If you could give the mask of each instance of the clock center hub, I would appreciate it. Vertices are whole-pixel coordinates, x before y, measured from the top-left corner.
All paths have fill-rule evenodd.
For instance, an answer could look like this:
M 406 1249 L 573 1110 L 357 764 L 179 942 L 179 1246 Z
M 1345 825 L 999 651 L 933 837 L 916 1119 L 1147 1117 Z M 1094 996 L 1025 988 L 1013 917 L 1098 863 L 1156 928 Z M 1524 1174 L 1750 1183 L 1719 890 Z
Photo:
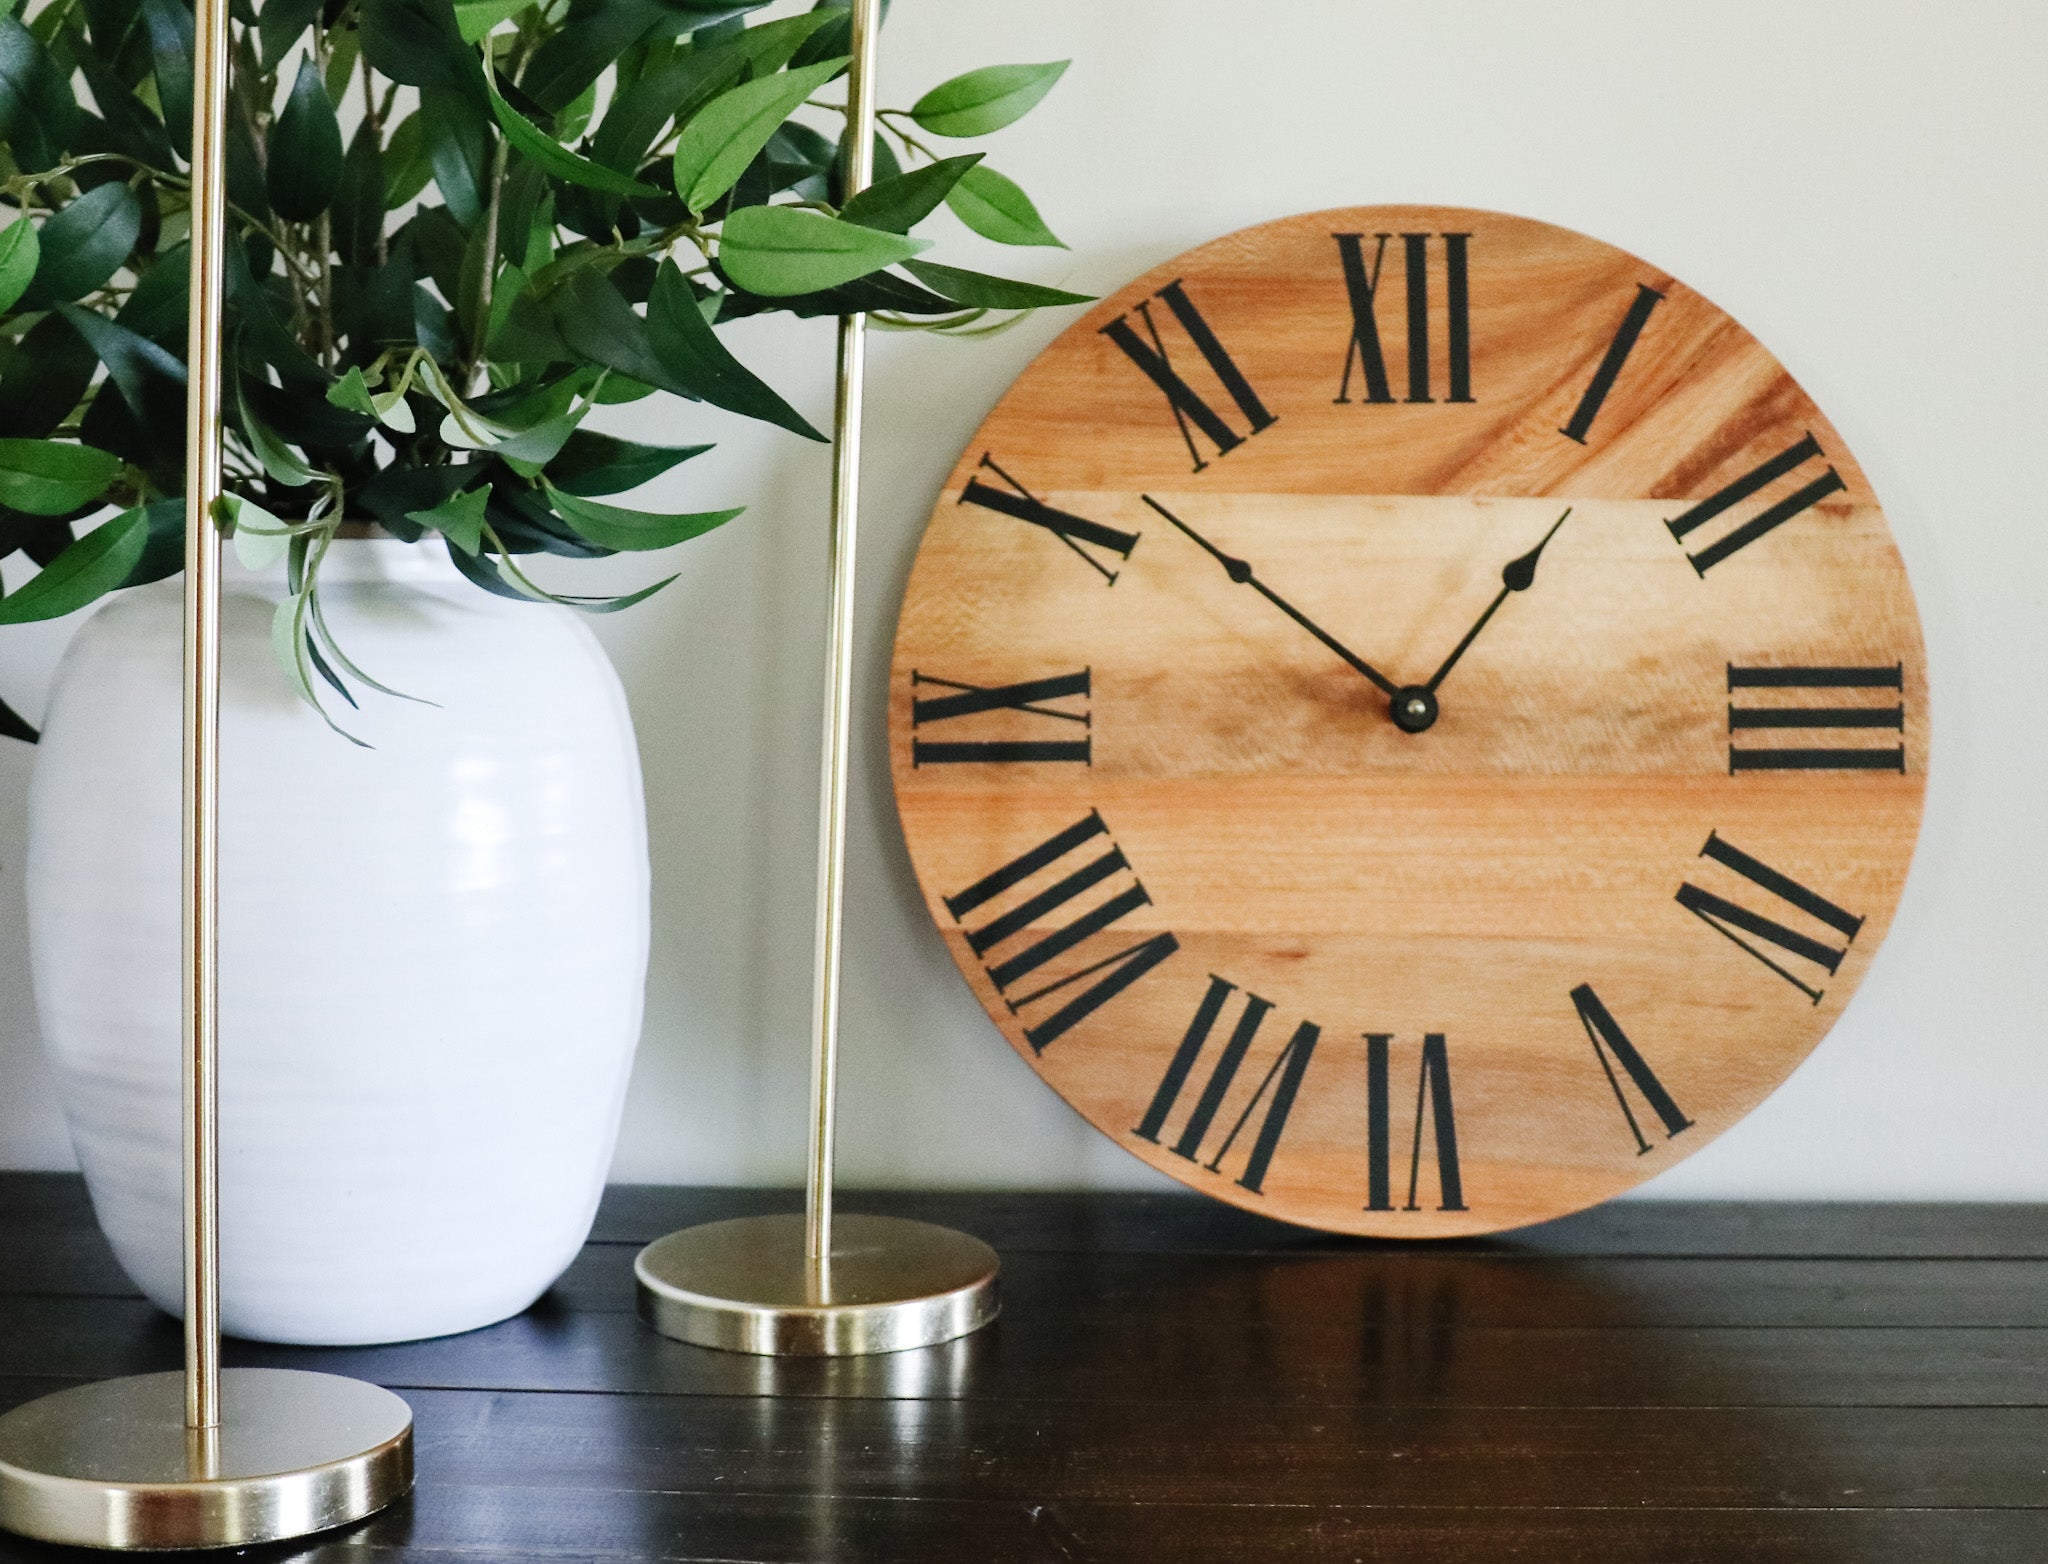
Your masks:
M 1395 725 L 1405 732 L 1420 733 L 1433 725 L 1439 714 L 1439 704 L 1433 693 L 1423 686 L 1410 686 L 1397 691 L 1391 698 L 1390 713 Z

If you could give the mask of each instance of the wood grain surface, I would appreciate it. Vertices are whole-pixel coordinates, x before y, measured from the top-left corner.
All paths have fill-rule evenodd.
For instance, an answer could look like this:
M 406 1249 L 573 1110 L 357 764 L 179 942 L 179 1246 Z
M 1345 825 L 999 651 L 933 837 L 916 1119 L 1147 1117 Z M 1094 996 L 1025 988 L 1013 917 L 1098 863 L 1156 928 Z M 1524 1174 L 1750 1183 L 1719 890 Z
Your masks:
M 1900 896 L 1920 822 L 1929 729 L 1923 649 L 1911 591 L 1874 494 L 1833 427 L 1757 340 L 1673 277 L 1610 246 L 1545 224 L 1470 210 L 1390 206 L 1311 214 L 1226 236 L 1142 277 L 1077 321 L 1016 381 L 967 448 L 934 511 L 908 584 L 891 671 L 890 753 L 902 828 L 936 925 L 1001 1033 L 1088 1122 L 1158 1169 L 1231 1204 L 1340 1232 L 1432 1237 L 1507 1229 L 1592 1205 L 1655 1175 L 1747 1115 L 1827 1033 L 1871 963 Z M 1403 731 L 1382 688 L 1427 685 L 1496 598 L 1500 605 L 1432 691 L 1439 713 L 1425 731 Z M 1507 591 L 1503 569 L 1540 546 L 1532 581 Z
M 641 1240 L 682 1224 L 796 1205 L 796 1192 L 622 1188 L 607 1192 L 599 1234 L 535 1309 L 496 1327 L 435 1341 L 323 1352 L 228 1343 L 228 1359 L 362 1375 L 403 1393 L 418 1418 L 419 1489 L 399 1506 L 345 1532 L 251 1554 L 266 1564 L 451 1564 L 462 1559 L 895 1564 L 1238 1564 L 1242 1561 L 1616 1561 L 1620 1564 L 1896 1564 L 1900 1560 L 2037 1561 L 2048 1543 L 2048 1215 L 2041 1207 L 1612 1205 L 1502 1238 L 1413 1246 L 1310 1234 L 1187 1195 L 849 1194 L 849 1206 L 962 1225 L 999 1249 L 1006 1310 L 991 1330 L 932 1350 L 828 1362 L 726 1355 L 657 1337 L 632 1317 L 631 1259 Z M 181 1336 L 121 1278 L 73 1177 L 0 1174 L 0 1409 L 85 1378 L 175 1367 Z M 0 1537 L 0 1564 L 60 1564 L 83 1556 Z

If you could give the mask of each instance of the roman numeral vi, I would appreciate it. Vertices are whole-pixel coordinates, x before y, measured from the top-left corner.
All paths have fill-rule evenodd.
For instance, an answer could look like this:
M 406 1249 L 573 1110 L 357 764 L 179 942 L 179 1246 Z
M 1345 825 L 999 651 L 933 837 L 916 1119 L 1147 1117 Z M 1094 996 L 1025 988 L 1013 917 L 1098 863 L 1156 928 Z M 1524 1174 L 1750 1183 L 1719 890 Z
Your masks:
M 1142 339 L 1126 314 L 1100 329 L 1163 394 L 1198 473 L 1208 467 L 1195 438 L 1197 430 L 1214 447 L 1218 456 L 1227 454 L 1276 421 L 1185 292 L 1180 279 L 1157 291 L 1155 298 L 1166 305 L 1249 427 L 1243 436 L 1196 391 L 1173 365 L 1148 300 L 1139 303 L 1135 312 L 1146 332 Z
M 956 923 L 1035 880 L 1043 886 L 975 928 L 964 930 L 966 940 L 1013 1013 L 1021 1016 L 1026 1007 L 1062 995 L 1059 1006 L 1025 1027 L 1025 1037 L 1039 1052 L 1155 968 L 1179 948 L 1175 935 L 1162 931 L 1092 961 L 1063 976 L 1014 993 L 1024 979 L 1151 902 L 1098 812 L 1088 815 L 943 901 Z M 1112 894 L 1077 913 L 1071 906 L 1095 887 L 1114 887 Z M 1042 934 L 1036 925 L 1071 912 L 1071 921 Z M 1041 879 L 1050 870 L 1059 875 L 1048 884 Z
M 1424 1038 L 1419 1063 L 1406 1202 L 1400 1210 L 1419 1211 L 1419 1182 L 1426 1108 L 1436 1164 L 1440 1211 L 1464 1210 L 1448 1050 L 1444 1033 L 1428 1033 Z M 1394 1211 L 1391 1163 L 1391 1066 L 1392 1034 L 1366 1034 L 1368 1077 L 1368 1201 L 1365 1210 Z
M 913 698 L 912 711 L 913 731 L 938 723 L 1009 709 L 1088 728 L 1092 717 L 1085 705 L 1078 712 L 1039 703 L 1080 696 L 1085 704 L 1090 693 L 1091 669 L 1080 672 L 1003 685 L 983 686 L 912 672 L 914 688 L 935 687 L 955 693 Z M 912 764 L 1054 762 L 1091 763 L 1092 734 L 1073 739 L 1043 740 L 932 740 L 913 736 Z
M 1690 883 L 1682 884 L 1675 898 L 1679 904 L 1818 1004 L 1824 991 L 1809 984 L 1752 940 L 1777 947 L 1780 958 L 1804 961 L 1832 977 L 1865 920 L 1738 849 L 1711 832 L 1700 855 L 1723 865 L 1845 938 L 1841 949 Z

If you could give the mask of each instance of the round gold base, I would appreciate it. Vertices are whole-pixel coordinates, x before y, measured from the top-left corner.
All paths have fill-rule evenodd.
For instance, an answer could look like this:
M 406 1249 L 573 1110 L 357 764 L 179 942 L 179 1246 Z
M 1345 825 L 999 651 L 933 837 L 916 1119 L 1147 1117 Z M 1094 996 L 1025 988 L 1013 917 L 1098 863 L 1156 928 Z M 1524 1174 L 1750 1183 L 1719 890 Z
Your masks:
M 104 1381 L 56 1392 L 0 1416 L 0 1528 L 53 1543 L 138 1551 L 243 1546 L 300 1537 L 361 1519 L 406 1493 L 413 1483 L 411 1411 L 401 1398 L 377 1386 L 344 1377 L 295 1370 L 227 1369 L 221 1375 L 222 1423 L 210 1431 L 185 1427 L 184 1375 L 171 1372 Z
M 985 1242 L 944 1227 L 896 1218 L 854 1214 L 836 1219 L 829 1263 L 813 1266 L 805 1256 L 805 1218 L 799 1213 L 716 1222 L 673 1233 L 645 1247 L 635 1262 L 640 1316 L 665 1336 L 724 1350 L 788 1356 L 847 1356 L 900 1351 L 953 1339 L 990 1323 L 997 1315 L 997 1255 Z

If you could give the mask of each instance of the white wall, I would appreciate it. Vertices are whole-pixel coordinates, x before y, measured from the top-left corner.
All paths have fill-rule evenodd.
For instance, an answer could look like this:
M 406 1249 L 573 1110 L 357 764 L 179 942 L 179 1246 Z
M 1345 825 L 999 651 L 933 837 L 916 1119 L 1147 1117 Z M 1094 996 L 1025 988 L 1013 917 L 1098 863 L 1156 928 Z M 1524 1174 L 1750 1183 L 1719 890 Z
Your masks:
M 1101 293 L 1202 239 L 1290 212 L 1351 203 L 1416 200 L 1499 208 L 1583 229 L 1671 269 L 1755 330 L 1817 397 L 1877 484 L 1920 595 L 1935 683 L 1935 761 L 1921 852 L 1890 942 L 1836 1032 L 1763 1110 L 1651 1187 L 1670 1196 L 2048 1198 L 2048 1028 L 2048 818 L 2037 801 L 2048 756 L 2048 536 L 2035 461 L 2048 420 L 2048 118 L 2037 80 L 2048 51 L 2048 11 L 2028 0 L 1724 0 L 1686 5 L 1635 0 L 1040 0 L 1029 6 L 900 0 L 888 34 L 883 100 L 905 105 L 932 82 L 976 63 L 1073 57 L 1075 67 L 1034 117 L 991 144 L 992 162 L 1025 183 L 1073 251 L 988 254 L 1021 274 Z M 647 769 L 658 890 L 648 1027 L 615 1173 L 637 1180 L 792 1181 L 801 1170 L 826 467 L 822 449 L 693 411 L 661 433 L 716 433 L 720 450 L 674 475 L 679 495 L 751 504 L 748 518 L 677 555 L 685 577 L 645 607 L 597 623 L 631 690 Z M 866 497 L 842 1168 L 849 1182 L 1149 1186 L 1163 1182 L 1081 1125 L 1014 1057 L 969 995 L 922 911 L 892 816 L 880 719 L 895 606 L 933 494 L 976 423 L 1065 317 L 1052 315 L 980 345 L 884 336 L 875 357 Z M 20 892 L 21 802 L 32 752 L 0 744 L 0 1166 L 69 1166 L 27 1007 Z M 735 332 L 738 348 L 822 423 L 829 415 L 830 326 L 769 321 Z M 0 633 L 0 691 L 33 717 L 68 625 Z M 644 560 L 580 571 L 581 582 L 644 580 Z M 964 234 L 949 259 L 984 253 Z

